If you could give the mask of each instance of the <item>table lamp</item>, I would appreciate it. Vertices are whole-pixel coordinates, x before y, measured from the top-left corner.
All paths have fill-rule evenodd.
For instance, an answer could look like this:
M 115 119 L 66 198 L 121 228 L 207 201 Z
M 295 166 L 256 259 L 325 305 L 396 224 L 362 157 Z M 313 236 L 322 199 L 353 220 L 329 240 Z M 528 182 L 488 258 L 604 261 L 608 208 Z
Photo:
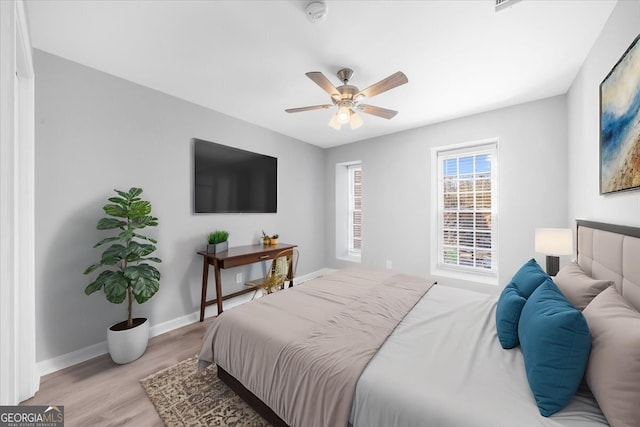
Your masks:
M 567 228 L 535 228 L 535 251 L 546 255 L 546 272 L 551 276 L 555 276 L 559 270 L 559 255 L 569 255 L 573 253 L 573 239 L 572 230 Z

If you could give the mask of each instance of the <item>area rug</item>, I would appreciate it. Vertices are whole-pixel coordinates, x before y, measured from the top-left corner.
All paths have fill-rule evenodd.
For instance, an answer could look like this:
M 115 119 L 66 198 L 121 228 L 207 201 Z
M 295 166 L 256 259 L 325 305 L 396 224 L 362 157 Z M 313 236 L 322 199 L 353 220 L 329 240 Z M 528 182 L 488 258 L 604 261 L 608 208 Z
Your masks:
M 154 405 L 160 417 L 166 426 L 170 427 L 189 426 L 218 426 L 255 427 L 270 426 L 267 422 L 218 378 L 215 364 L 204 370 L 197 371 L 197 358 L 193 357 L 140 380 L 141 385 Z

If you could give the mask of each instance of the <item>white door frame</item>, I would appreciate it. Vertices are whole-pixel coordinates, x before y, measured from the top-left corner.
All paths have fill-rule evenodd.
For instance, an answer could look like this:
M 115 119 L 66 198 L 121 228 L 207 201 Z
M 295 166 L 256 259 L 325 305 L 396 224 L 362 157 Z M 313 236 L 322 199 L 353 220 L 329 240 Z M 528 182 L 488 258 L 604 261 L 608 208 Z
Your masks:
M 34 225 L 35 173 L 34 121 L 34 72 L 31 46 L 23 0 L 0 1 L 0 174 L 0 378 L 0 405 L 14 405 L 33 396 L 40 386 L 36 366 Z

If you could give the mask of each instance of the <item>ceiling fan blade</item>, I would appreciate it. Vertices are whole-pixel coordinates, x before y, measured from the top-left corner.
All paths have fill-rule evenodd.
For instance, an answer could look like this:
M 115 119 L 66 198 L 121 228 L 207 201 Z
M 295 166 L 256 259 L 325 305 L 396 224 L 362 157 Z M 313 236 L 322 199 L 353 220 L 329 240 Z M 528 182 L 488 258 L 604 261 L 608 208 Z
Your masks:
M 391 119 L 397 115 L 397 111 L 369 105 L 361 104 L 358 105 L 358 109 L 365 113 L 373 115 L 387 119 Z
M 334 85 L 320 72 L 307 72 L 306 75 L 326 92 L 334 98 L 339 100 L 341 96 L 340 93 Z
M 324 109 L 333 107 L 333 104 L 322 104 L 324 105 L 319 105 L 303 107 L 287 109 L 285 111 L 288 113 L 293 113 L 307 111 L 320 109 Z
M 405 74 L 399 71 L 361 91 L 360 93 L 356 94 L 354 98 L 356 98 L 362 95 L 368 97 L 372 97 L 379 94 L 387 91 L 408 82 L 408 79 Z

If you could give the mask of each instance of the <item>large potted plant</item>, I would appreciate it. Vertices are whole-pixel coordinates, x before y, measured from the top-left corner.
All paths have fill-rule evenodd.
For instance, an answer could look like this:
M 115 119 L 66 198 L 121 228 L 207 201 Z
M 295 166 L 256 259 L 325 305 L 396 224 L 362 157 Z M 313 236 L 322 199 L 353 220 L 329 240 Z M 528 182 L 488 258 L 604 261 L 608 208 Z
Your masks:
M 89 274 L 97 270 L 102 270 L 95 280 L 86 287 L 85 294 L 89 295 L 102 289 L 108 301 L 119 305 L 126 300 L 128 305 L 128 319 L 112 326 L 107 330 L 107 340 L 111 357 L 114 362 L 121 364 L 128 363 L 140 357 L 146 349 L 149 336 L 149 323 L 147 318 L 133 318 L 132 311 L 133 298 L 139 305 L 150 299 L 159 289 L 160 272 L 147 262 L 162 262 L 159 258 L 150 256 L 156 249 L 156 240 L 140 234 L 139 230 L 158 224 L 158 218 L 151 216 L 151 203 L 138 197 L 144 190 L 133 187 L 127 192 L 114 190 L 119 196 L 108 198 L 110 203 L 103 206 L 103 211 L 111 217 L 98 220 L 97 230 L 116 230 L 117 235 L 105 238 L 94 245 L 94 248 L 109 244 L 102 254 L 100 261 L 88 267 L 83 274 Z

